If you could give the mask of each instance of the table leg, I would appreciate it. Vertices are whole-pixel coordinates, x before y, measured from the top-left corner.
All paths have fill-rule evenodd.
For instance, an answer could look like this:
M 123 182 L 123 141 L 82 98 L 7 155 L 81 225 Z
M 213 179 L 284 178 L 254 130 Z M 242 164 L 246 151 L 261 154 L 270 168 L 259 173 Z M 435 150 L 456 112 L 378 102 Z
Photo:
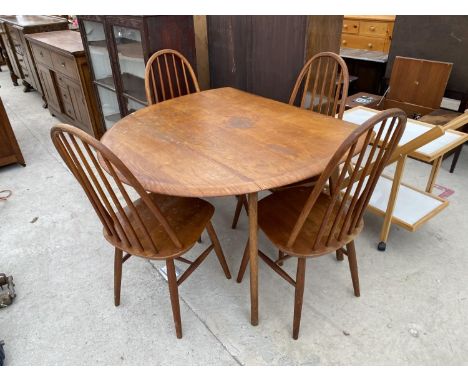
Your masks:
M 258 198 L 258 193 L 252 193 L 248 195 L 248 202 L 249 234 L 249 244 L 250 266 L 250 284 L 251 306 L 251 324 L 254 326 L 258 325 L 258 253 L 258 243 L 257 239 L 258 231 L 257 206 Z

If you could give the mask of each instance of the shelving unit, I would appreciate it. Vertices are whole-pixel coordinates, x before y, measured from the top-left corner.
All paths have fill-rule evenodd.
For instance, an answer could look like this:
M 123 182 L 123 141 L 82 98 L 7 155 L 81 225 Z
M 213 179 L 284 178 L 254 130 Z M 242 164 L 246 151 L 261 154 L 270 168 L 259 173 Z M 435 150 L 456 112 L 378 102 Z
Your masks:
M 180 51 L 196 69 L 196 60 L 195 37 L 193 16 L 79 16 L 80 31 L 91 68 L 94 85 L 99 99 L 102 118 L 105 128 L 109 129 L 113 124 L 126 115 L 147 105 L 144 83 L 145 67 L 147 61 L 152 54 L 161 49 L 170 48 Z

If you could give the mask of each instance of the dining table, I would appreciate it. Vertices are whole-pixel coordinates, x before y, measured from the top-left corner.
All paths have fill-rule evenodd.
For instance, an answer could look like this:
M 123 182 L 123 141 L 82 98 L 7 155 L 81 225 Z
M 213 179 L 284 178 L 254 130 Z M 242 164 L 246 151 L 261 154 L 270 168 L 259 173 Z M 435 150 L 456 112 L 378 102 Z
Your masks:
M 248 195 L 248 248 L 250 260 L 250 282 L 251 324 L 255 326 L 259 323 L 258 284 L 258 236 L 257 205 L 259 192 L 291 184 L 321 174 L 330 159 L 347 136 L 356 128 L 355 124 L 229 87 L 223 87 L 199 92 L 158 103 L 133 112 L 116 123 L 103 136 L 101 141 L 120 158 L 148 192 L 185 197 L 218 197 Z

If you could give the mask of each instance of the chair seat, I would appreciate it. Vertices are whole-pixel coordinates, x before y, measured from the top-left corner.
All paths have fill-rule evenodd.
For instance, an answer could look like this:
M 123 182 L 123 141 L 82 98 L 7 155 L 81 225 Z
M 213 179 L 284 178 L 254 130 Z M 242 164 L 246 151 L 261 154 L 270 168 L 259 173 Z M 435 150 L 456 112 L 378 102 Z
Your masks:
M 295 187 L 289 189 L 277 191 L 259 201 L 258 206 L 258 223 L 260 228 L 275 245 L 282 251 L 289 254 L 301 257 L 312 256 L 318 256 L 335 251 L 354 238 L 362 229 L 363 224 L 361 222 L 355 232 L 349 235 L 345 235 L 341 241 L 332 240 L 330 244 L 326 245 L 326 234 L 314 251 L 313 246 L 326 212 L 330 204 L 331 199 L 329 195 L 325 193 L 321 193 L 306 221 L 295 242 L 292 247 L 287 247 L 287 242 L 301 212 L 312 189 L 311 187 Z M 338 212 L 337 204 L 331 212 L 334 217 Z M 342 214 L 340 223 L 344 220 L 345 214 Z M 328 219 L 330 226 L 334 219 Z
M 163 259 L 174 258 L 188 251 L 196 242 L 206 227 L 214 212 L 214 207 L 209 203 L 201 199 L 195 198 L 186 198 L 155 194 L 150 194 L 150 197 L 159 208 L 163 216 L 164 216 L 182 244 L 182 249 L 175 246 L 163 227 L 146 205 L 141 198 L 133 202 L 136 208 L 151 237 L 157 248 L 158 252 L 153 251 L 151 244 L 143 233 L 136 214 L 126 207 L 125 211 L 140 240 L 143 247 L 143 251 L 136 252 L 134 248 L 130 251 L 122 242 L 117 242 L 108 236 L 104 229 L 104 235 L 111 244 L 125 251 L 137 256 L 155 259 Z M 124 227 L 124 218 L 118 213 L 118 219 Z

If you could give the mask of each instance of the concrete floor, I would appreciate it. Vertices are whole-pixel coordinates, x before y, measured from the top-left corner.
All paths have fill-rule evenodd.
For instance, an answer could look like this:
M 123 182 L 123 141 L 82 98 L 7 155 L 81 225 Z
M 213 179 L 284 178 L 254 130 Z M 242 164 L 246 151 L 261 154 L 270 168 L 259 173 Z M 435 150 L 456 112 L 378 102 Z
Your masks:
M 0 202 L 0 272 L 14 275 L 18 297 L 12 306 L 0 310 L 0 339 L 4 339 L 8 365 L 384 365 L 468 364 L 467 216 L 468 198 L 468 149 L 462 154 L 455 174 L 449 174 L 450 159 L 444 162 L 437 183 L 453 189 L 449 207 L 414 234 L 394 226 L 385 254 L 375 250 L 382 219 L 368 213 L 364 233 L 356 240 L 361 284 L 361 298 L 354 298 L 347 262 L 338 263 L 331 254 L 308 262 L 300 340 L 292 341 L 293 288 L 260 262 L 260 325 L 254 328 L 249 323 L 249 284 L 247 275 L 242 284 L 225 279 L 215 257 L 211 255 L 180 289 L 181 308 L 184 337 L 178 341 L 175 336 L 167 286 L 157 269 L 163 263 L 154 263 L 137 258 L 130 259 L 124 266 L 121 307 L 113 307 L 113 250 L 103 238 L 99 221 L 80 188 L 57 154 L 49 138 L 49 129 L 58 121 L 41 107 L 41 100 L 37 92 L 23 93 L 22 88 L 12 86 L 7 71 L 0 74 L 0 93 L 27 163 L 26 168 L 16 165 L 0 168 L 0 189 L 12 189 L 13 195 L 7 202 Z M 237 230 L 229 229 L 236 201 L 231 197 L 210 200 L 216 207 L 214 222 L 232 272 L 236 275 L 247 236 L 247 222 L 244 213 Z M 406 176 L 413 184 L 423 186 L 429 174 L 430 166 L 409 160 Z M 261 236 L 259 245 L 267 252 L 272 253 L 273 247 Z M 208 240 L 196 245 L 192 252 L 199 253 Z M 293 273 L 295 262 L 291 261 L 284 267 Z

